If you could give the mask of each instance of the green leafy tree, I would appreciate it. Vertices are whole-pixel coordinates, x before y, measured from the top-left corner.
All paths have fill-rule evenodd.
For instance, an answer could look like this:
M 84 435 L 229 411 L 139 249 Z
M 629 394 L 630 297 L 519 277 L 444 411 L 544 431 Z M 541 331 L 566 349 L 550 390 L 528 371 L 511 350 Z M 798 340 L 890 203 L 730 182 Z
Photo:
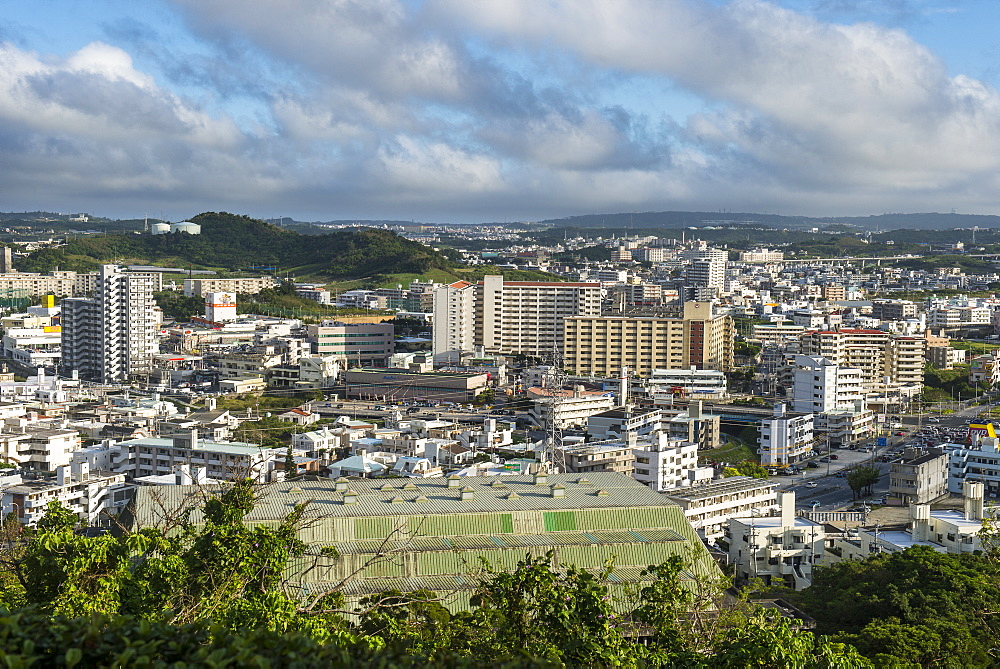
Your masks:
M 298 477 L 298 470 L 294 455 L 290 444 L 288 445 L 283 464 L 285 473 L 286 480 L 291 480 Z
M 878 468 L 869 465 L 857 466 L 849 472 L 846 479 L 849 487 L 851 488 L 854 498 L 856 498 L 864 494 L 871 494 L 871 489 L 878 481 L 881 475 Z
M 758 463 L 749 460 L 745 460 L 740 462 L 733 467 L 726 467 L 723 472 L 725 477 L 736 476 L 746 476 L 760 479 L 764 479 L 768 478 L 768 470 Z
M 1000 635 L 1000 566 L 987 555 L 939 553 L 927 546 L 916 546 L 901 552 L 876 555 L 862 562 L 845 562 L 817 570 L 811 588 L 791 595 L 805 611 L 817 621 L 817 632 L 832 635 L 834 639 L 856 645 L 864 655 L 874 658 L 882 655 L 926 667 L 990 666 L 996 660 L 990 655 Z

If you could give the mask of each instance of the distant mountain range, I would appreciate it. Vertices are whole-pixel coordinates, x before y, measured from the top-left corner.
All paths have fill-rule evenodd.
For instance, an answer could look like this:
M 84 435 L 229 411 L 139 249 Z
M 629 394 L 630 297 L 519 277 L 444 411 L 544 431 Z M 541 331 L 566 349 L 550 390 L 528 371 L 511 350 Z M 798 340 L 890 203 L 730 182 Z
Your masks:
M 883 231 L 902 229 L 937 230 L 960 228 L 1000 228 L 1000 216 L 944 213 L 886 214 L 861 217 L 812 217 L 730 212 L 694 212 L 673 211 L 669 212 L 646 212 L 585 215 L 539 221 L 536 225 L 542 227 L 556 227 L 634 229 L 674 229 L 690 227 L 761 227 L 798 229 L 855 228 L 860 230 Z
M 943 230 L 959 228 L 1000 228 L 1000 215 L 981 215 L 950 213 L 891 213 L 867 216 L 845 217 L 813 217 L 743 212 L 714 212 L 664 211 L 660 212 L 634 212 L 591 214 L 535 221 L 504 224 L 513 227 L 549 228 L 553 227 L 627 229 L 679 229 L 691 227 L 748 228 L 762 228 L 807 230 L 813 228 L 824 230 L 850 229 L 881 232 L 900 229 Z M 142 229 L 144 219 L 110 219 L 92 216 L 85 222 L 69 220 L 76 215 L 38 211 L 34 212 L 0 212 L 0 225 L 68 229 L 98 229 L 103 230 Z M 315 234 L 325 232 L 320 226 L 369 226 L 374 227 L 420 225 L 439 225 L 432 222 L 378 219 L 343 219 L 324 221 L 301 221 L 288 217 L 265 219 L 280 228 L 293 228 L 300 232 Z M 149 223 L 159 221 L 150 217 Z

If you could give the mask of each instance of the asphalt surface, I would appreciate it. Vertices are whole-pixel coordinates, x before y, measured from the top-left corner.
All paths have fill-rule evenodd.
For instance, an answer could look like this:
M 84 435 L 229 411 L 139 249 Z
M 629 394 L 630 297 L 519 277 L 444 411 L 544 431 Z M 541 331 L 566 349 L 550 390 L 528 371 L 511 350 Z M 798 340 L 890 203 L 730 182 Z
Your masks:
M 890 463 L 878 461 L 881 455 L 900 449 L 903 445 L 925 442 L 929 445 L 951 441 L 950 436 L 964 439 L 967 424 L 977 418 L 987 408 L 979 405 L 966 407 L 952 414 L 938 416 L 931 414 L 904 417 L 901 422 L 906 426 L 901 430 L 892 430 L 886 447 L 876 448 L 872 452 L 854 451 L 846 449 L 834 449 L 830 452 L 838 455 L 840 459 L 820 464 L 819 469 L 806 469 L 801 473 L 794 476 L 776 476 L 771 478 L 781 491 L 795 491 L 797 508 L 808 508 L 814 505 L 817 510 L 831 511 L 848 508 L 883 497 L 888 492 Z M 834 476 L 839 472 L 861 464 L 876 466 L 881 474 L 879 481 L 873 488 L 872 495 L 856 499 L 845 478 Z M 906 432 L 901 437 L 895 434 L 900 431 Z

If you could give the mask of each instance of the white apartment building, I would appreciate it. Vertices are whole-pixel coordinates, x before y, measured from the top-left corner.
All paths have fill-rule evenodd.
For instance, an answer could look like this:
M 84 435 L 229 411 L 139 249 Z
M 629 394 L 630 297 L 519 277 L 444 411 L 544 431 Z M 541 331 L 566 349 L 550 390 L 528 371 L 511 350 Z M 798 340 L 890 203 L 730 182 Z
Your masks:
M 185 296 L 204 296 L 209 293 L 223 292 L 230 293 L 256 294 L 265 289 L 272 288 L 278 285 L 277 279 L 267 276 L 248 278 L 197 278 L 185 279 L 183 290 Z
M 782 585 L 800 590 L 810 586 L 815 565 L 822 564 L 825 553 L 826 534 L 822 524 L 796 515 L 795 492 L 780 492 L 777 497 L 780 514 L 772 516 L 746 516 L 730 519 L 723 539 L 728 543 L 730 563 L 735 566 L 737 580 L 744 583 L 760 578 L 766 585 Z
M 739 258 L 740 262 L 747 263 L 760 263 L 779 262 L 784 259 L 784 255 L 782 251 L 772 250 L 765 248 L 759 248 L 748 251 L 740 252 Z
M 587 420 L 587 431 L 590 438 L 594 440 L 602 440 L 616 438 L 624 438 L 627 434 L 644 435 L 662 430 L 663 424 L 663 416 L 659 410 L 637 410 L 631 407 L 619 407 L 614 409 L 589 416 Z
M 776 506 L 777 495 L 776 484 L 766 479 L 759 479 L 743 476 L 735 476 L 692 487 L 664 491 L 665 496 L 680 505 L 695 531 L 703 538 L 712 542 L 723 537 L 729 520 L 736 517 L 747 517 L 756 514 L 767 516 Z
M 57 326 L 47 326 L 28 328 L 5 328 L 2 339 L 3 355 L 29 367 L 57 367 L 61 358 L 61 328 Z
M 931 510 L 930 504 L 911 504 L 909 508 L 911 521 L 907 530 L 883 530 L 879 528 L 860 529 L 857 536 L 847 536 L 835 541 L 834 546 L 841 553 L 838 561 L 849 560 L 861 561 L 874 554 L 899 552 L 916 545 L 928 546 L 939 552 L 958 554 L 975 552 L 983 549 L 981 535 L 985 520 L 995 523 L 1000 517 L 1000 506 L 984 507 L 984 489 L 982 483 L 968 481 L 963 486 L 964 502 L 962 511 L 949 509 Z
M 60 296 L 83 296 L 92 294 L 96 286 L 96 273 L 79 273 L 71 271 L 56 271 L 47 274 L 14 272 L 0 273 L 0 290 L 27 296 L 45 295 L 50 294 Z
M 96 290 L 93 298 L 71 298 L 62 301 L 62 367 L 67 372 L 77 372 L 81 378 L 104 382 L 122 382 L 133 376 L 149 372 L 158 349 L 157 339 L 158 325 L 156 317 L 154 296 L 160 277 L 159 273 L 125 272 L 115 265 L 103 265 L 98 273 Z
M 487 353 L 545 356 L 562 349 L 564 318 L 579 316 L 599 316 L 601 312 L 601 287 L 599 283 L 570 282 L 537 282 L 523 281 L 505 282 L 503 276 L 487 275 L 477 286 L 475 333 L 476 344 L 483 346 Z
M 612 393 L 601 391 L 585 391 L 581 385 L 571 389 L 528 388 L 526 393 L 528 398 L 534 401 L 529 413 L 539 426 L 548 426 L 552 420 L 559 429 L 586 425 L 589 417 L 612 409 L 616 403 Z
M 2 496 L 2 512 L 4 517 L 12 513 L 23 525 L 34 525 L 45 516 L 47 504 L 57 502 L 67 508 L 90 526 L 110 525 L 113 516 L 121 512 L 131 499 L 134 487 L 126 483 L 124 474 L 97 471 L 92 473 L 86 463 L 82 462 L 57 468 L 55 479 L 26 481 L 4 489 Z
M 796 355 L 794 359 L 792 407 L 793 411 L 804 413 L 821 413 L 838 410 L 854 409 L 858 402 L 864 402 L 865 396 L 861 369 L 842 367 L 820 356 Z
M 656 433 L 635 440 L 631 450 L 634 460 L 632 477 L 642 483 L 657 491 L 689 486 L 699 481 L 711 480 L 713 469 L 709 467 L 698 467 L 698 444 L 689 441 L 670 440 L 667 434 Z
M 436 286 L 433 291 L 432 348 L 435 361 L 445 364 L 460 364 L 462 353 L 475 350 L 476 318 L 476 285 L 466 281 L 460 281 L 449 284 Z
M 720 291 L 724 288 L 726 273 L 726 260 L 718 259 L 694 259 L 686 271 L 686 285 L 712 288 Z
M 61 429 L 29 424 L 17 432 L 6 430 L 0 433 L 0 460 L 42 472 L 55 472 L 59 467 L 69 464 L 72 458 L 72 452 L 80 446 L 81 441 L 78 431 L 69 429 Z
M 949 453 L 948 490 L 953 493 L 962 493 L 965 481 L 977 481 L 983 483 L 990 498 L 995 499 L 1000 495 L 1000 440 L 995 437 L 983 437 L 973 441 L 973 445 L 953 444 L 945 444 L 941 446 Z
M 761 443 L 760 448 L 761 464 L 765 466 L 778 466 L 792 464 L 801 461 L 812 453 L 814 438 L 813 414 L 794 414 L 786 413 L 784 404 L 779 403 L 775 406 L 774 415 L 761 421 Z
M 203 467 L 209 478 L 221 480 L 239 480 L 243 478 L 252 478 L 261 482 L 269 481 L 276 464 L 284 459 L 286 448 L 263 448 L 253 444 L 237 442 L 217 442 L 199 439 L 196 429 L 190 432 L 169 438 L 147 438 L 122 441 L 120 447 L 127 450 L 129 455 L 130 470 L 137 477 L 171 474 L 181 465 Z
M 720 370 L 690 368 L 686 369 L 654 369 L 649 376 L 647 384 L 647 392 L 657 406 L 671 403 L 673 399 L 682 398 L 705 399 L 724 399 L 727 395 L 727 380 L 724 372 Z
M 916 337 L 896 336 L 880 330 L 852 329 L 841 328 L 834 330 L 816 330 L 803 333 L 800 338 L 800 354 L 821 357 L 845 368 L 860 369 L 865 390 L 870 392 L 883 386 L 885 377 L 889 378 L 890 384 L 902 384 L 922 387 L 925 356 L 925 339 Z

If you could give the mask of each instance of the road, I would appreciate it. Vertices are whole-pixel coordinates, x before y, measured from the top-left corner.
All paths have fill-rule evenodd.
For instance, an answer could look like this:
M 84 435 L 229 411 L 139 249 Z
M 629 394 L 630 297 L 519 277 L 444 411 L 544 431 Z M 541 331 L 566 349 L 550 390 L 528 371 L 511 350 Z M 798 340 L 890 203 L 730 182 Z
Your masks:
M 817 510 L 837 510 L 865 500 L 876 499 L 887 493 L 889 484 L 889 463 L 878 462 L 878 457 L 886 451 L 890 451 L 912 441 L 919 426 L 934 426 L 942 428 L 963 428 L 987 409 L 983 405 L 966 406 L 953 414 L 939 416 L 937 421 L 930 422 L 931 415 L 903 417 L 906 435 L 898 436 L 893 432 L 886 447 L 876 449 L 871 453 L 841 449 L 831 451 L 839 456 L 838 460 L 820 464 L 819 469 L 806 469 L 804 473 L 791 477 L 772 477 L 780 490 L 795 491 L 798 508 L 807 508 L 818 501 Z M 845 479 L 834 476 L 837 472 L 861 464 L 870 464 L 877 467 L 882 475 L 873 489 L 873 495 L 856 501 Z

